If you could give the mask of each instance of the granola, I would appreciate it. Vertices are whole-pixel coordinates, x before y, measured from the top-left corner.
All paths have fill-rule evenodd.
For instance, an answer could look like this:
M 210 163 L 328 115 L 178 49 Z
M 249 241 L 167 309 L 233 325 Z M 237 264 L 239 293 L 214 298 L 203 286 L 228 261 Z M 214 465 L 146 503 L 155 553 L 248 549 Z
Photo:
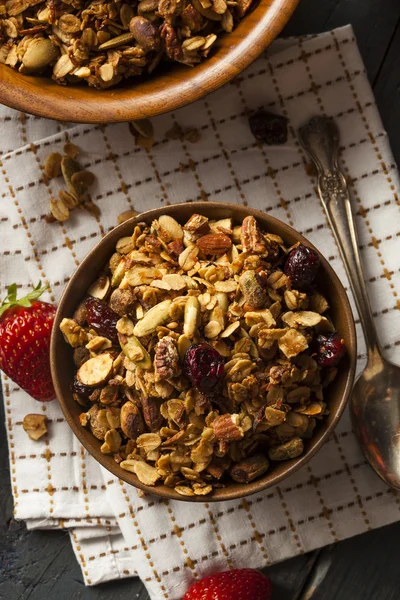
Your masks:
M 75 144 L 69 143 L 64 144 L 64 156 L 57 152 L 53 152 L 47 156 L 43 169 L 44 177 L 48 180 L 62 176 L 67 189 L 63 189 L 59 190 L 59 199 L 51 197 L 49 203 L 50 213 L 43 217 L 48 223 L 65 221 L 69 219 L 71 211 L 77 207 L 84 208 L 94 216 L 99 216 L 99 209 L 90 199 L 88 193 L 88 188 L 94 184 L 95 177 L 92 173 L 83 169 L 75 159 L 80 154 L 80 150 Z
M 311 438 L 319 420 L 330 412 L 324 398 L 324 388 L 335 378 L 337 361 L 333 355 L 318 355 L 321 334 L 335 330 L 328 315 L 329 305 L 314 283 L 300 291 L 293 286 L 293 264 L 288 276 L 287 261 L 300 244 L 289 248 L 279 236 L 263 231 L 253 216 L 246 217 L 241 225 L 234 224 L 230 218 L 214 221 L 196 213 L 183 225 L 167 214 L 149 224 L 137 222 L 131 235 L 120 239 L 103 273 L 87 290 L 87 295 L 72 318 L 64 318 L 60 326 L 66 340 L 72 347 L 77 372 L 72 385 L 75 400 L 85 408 L 80 417 L 81 426 L 88 427 L 101 442 L 101 452 L 112 455 L 121 468 L 136 474 L 140 482 L 147 485 L 163 484 L 188 497 L 208 494 L 232 480 L 247 483 L 263 475 L 275 462 L 294 459 L 303 453 L 306 439 Z M 336 332 L 335 342 L 343 351 L 343 343 Z M 309 248 L 314 263 L 320 258 Z
M 6 0 L 0 4 L 0 61 L 24 74 L 51 73 L 54 80 L 62 85 L 85 81 L 90 86 L 101 89 L 109 88 L 126 79 L 152 73 L 161 61 L 178 62 L 192 67 L 206 58 L 219 35 L 224 32 L 230 33 L 251 7 L 253 0 L 240 1 L 234 0 L 141 0 L 137 2 L 118 0 L 111 2 L 104 0 L 45 0 Z M 140 132 L 140 138 L 143 142 L 147 137 Z

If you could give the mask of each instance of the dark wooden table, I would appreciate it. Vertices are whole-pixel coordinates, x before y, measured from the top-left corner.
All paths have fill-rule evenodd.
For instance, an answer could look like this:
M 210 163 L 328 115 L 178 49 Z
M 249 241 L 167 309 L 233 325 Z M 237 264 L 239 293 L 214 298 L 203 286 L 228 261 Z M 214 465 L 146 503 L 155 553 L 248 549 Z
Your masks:
M 12 519 L 12 499 L 9 478 L 6 435 L 3 428 L 4 416 L 0 401 L 0 600 L 40 600 L 44 598 L 61 600 L 90 599 L 125 600 L 148 600 L 148 596 L 139 579 L 131 579 L 104 584 L 91 588 L 85 588 L 79 567 L 72 552 L 68 534 L 63 532 L 28 532 L 23 524 Z M 397 549 L 400 536 L 400 522 L 312 553 L 295 558 L 265 570 L 274 582 L 274 600 L 398 600 L 400 596 L 400 571 L 398 567 Z M 400 0 L 301 0 L 300 5 L 285 32 L 286 36 L 315 33 L 352 23 L 385 126 L 390 138 L 396 161 L 400 164 L 400 124 L 398 107 L 400 102 Z

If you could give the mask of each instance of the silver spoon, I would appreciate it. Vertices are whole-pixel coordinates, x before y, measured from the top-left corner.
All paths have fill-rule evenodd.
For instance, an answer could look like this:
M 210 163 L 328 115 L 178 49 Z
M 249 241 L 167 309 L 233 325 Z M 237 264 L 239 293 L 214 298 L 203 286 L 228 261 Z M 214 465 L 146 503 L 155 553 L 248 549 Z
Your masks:
M 325 209 L 343 260 L 357 307 L 366 342 L 368 359 L 366 367 L 355 384 L 351 399 L 351 411 L 353 426 L 364 455 L 378 475 L 393 488 L 400 489 L 400 368 L 391 363 L 384 358 L 377 336 L 360 259 L 355 226 L 346 179 L 339 169 L 338 163 L 339 131 L 334 121 L 326 117 L 315 117 L 299 130 L 300 140 L 318 170 L 318 185 L 319 195 Z

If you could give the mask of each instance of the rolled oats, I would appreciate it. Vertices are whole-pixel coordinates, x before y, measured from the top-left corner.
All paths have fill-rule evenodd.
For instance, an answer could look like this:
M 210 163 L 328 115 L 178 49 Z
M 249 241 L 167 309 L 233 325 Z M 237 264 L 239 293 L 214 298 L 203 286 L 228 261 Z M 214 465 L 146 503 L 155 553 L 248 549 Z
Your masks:
M 81 426 L 89 426 L 95 436 L 102 441 L 101 452 L 113 455 L 122 468 L 136 474 L 141 484 L 152 485 L 161 482 L 183 496 L 192 497 L 212 493 L 213 487 L 226 485 L 230 478 L 240 483 L 248 483 L 268 471 L 270 462 L 294 459 L 304 451 L 304 440 L 311 438 L 317 422 L 330 412 L 324 400 L 324 389 L 335 377 L 337 369 L 322 369 L 313 358 L 313 341 L 321 329 L 334 326 L 324 314 L 329 304 L 313 285 L 308 292 L 294 289 L 283 267 L 288 250 L 279 236 L 263 232 L 253 217 L 247 217 L 241 227 L 233 224 L 231 219 L 212 221 L 201 215 L 193 215 L 186 224 L 181 224 L 167 214 L 150 224 L 140 223 L 134 226 L 132 235 L 120 239 L 105 271 L 88 290 L 89 298 L 115 313 L 114 331 L 97 333 L 90 324 L 84 302 L 71 319 L 63 319 L 60 327 L 67 342 L 74 348 L 74 361 L 77 367 L 76 381 L 87 388 L 92 407 L 80 416 Z M 203 353 L 202 365 L 190 362 L 200 347 Z M 78 393 L 73 396 L 84 406 L 86 399 Z M 212 354 L 217 363 L 207 362 Z M 165 2 L 163 10 L 173 5 Z

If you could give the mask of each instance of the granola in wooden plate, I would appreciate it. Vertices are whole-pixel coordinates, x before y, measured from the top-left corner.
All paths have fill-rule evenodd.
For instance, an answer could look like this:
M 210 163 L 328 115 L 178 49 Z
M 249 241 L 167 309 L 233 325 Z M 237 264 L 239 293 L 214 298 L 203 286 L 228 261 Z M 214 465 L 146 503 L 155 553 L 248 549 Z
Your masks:
M 270 462 L 292 459 L 301 455 L 304 448 L 303 440 L 311 437 L 317 424 L 330 411 L 324 400 L 324 389 L 335 377 L 338 363 L 344 352 L 344 343 L 328 316 L 329 304 L 313 283 L 320 263 L 316 251 L 301 244 L 288 248 L 279 236 L 261 230 L 253 216 L 246 217 L 241 225 L 235 225 L 230 218 L 214 221 L 194 213 L 184 226 L 166 214 L 150 224 L 137 223 L 131 235 L 120 239 L 102 275 L 89 289 L 72 318 L 64 318 L 60 326 L 66 340 L 72 347 L 77 372 L 72 387 L 75 399 L 83 407 L 80 421 L 102 442 L 101 451 L 114 457 L 123 469 L 133 472 L 144 485 L 163 483 L 184 496 L 206 495 L 232 480 L 247 483 L 267 472 Z
M 253 4 L 253 0 L 147 0 L 131 1 L 115 0 L 111 2 L 104 0 L 4 0 L 0 5 L 0 63 L 6 64 L 25 74 L 51 73 L 54 80 L 62 84 L 84 81 L 89 85 L 102 89 L 110 87 L 126 79 L 152 73 L 161 61 L 177 62 L 190 66 L 197 64 L 207 57 L 218 36 L 224 32 L 230 33 Z

